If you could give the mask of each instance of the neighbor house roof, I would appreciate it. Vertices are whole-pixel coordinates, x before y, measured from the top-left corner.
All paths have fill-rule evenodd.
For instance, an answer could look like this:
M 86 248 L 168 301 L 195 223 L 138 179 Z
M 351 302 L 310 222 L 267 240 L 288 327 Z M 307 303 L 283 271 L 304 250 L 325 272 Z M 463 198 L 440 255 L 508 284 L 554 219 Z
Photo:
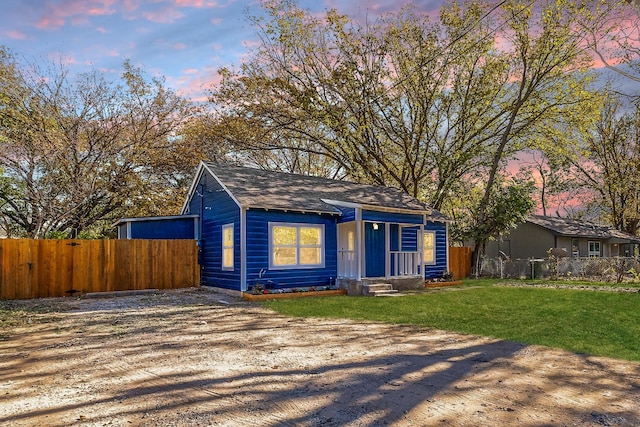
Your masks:
M 596 224 L 589 221 L 565 218 L 536 215 L 528 218 L 529 222 L 545 228 L 560 236 L 589 238 L 606 240 L 607 239 L 617 239 L 626 240 L 635 243 L 640 243 L 640 238 L 631 234 L 621 231 L 609 226 Z
M 301 211 L 340 214 L 339 206 L 356 206 L 396 210 L 417 211 L 428 215 L 430 219 L 442 221 L 447 219 L 444 215 L 398 189 L 387 187 L 361 184 L 318 177 L 263 170 L 222 163 L 205 163 L 204 167 L 209 170 L 232 195 L 242 207 L 268 209 Z

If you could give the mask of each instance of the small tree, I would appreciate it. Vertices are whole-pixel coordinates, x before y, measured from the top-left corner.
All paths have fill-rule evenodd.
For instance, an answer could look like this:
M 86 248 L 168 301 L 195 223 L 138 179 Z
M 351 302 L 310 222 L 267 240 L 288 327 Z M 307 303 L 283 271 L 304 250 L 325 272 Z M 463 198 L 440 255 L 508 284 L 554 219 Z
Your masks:
M 107 80 L 103 74 L 95 71 L 72 78 L 65 67 L 53 64 L 44 69 L 20 61 L 10 52 L 0 48 L 0 168 L 0 212 L 5 220 L 7 232 L 39 239 L 52 234 L 76 236 L 101 221 L 111 222 L 124 214 L 160 214 L 175 211 L 186 187 L 185 182 L 195 165 L 196 157 L 179 136 L 180 127 L 193 112 L 193 107 L 185 100 L 166 88 L 161 78 L 147 79 L 140 70 L 125 62 L 121 80 L 114 82 Z
M 512 180 L 502 182 L 500 186 L 496 187 L 492 193 L 487 205 L 481 205 L 484 201 L 481 190 L 470 193 L 470 199 L 465 202 L 474 208 L 460 211 L 455 219 L 457 225 L 452 228 L 452 237 L 464 240 L 471 240 L 476 243 L 472 264 L 477 278 L 481 273 L 481 259 L 485 251 L 486 243 L 491 239 L 510 230 L 520 223 L 524 222 L 527 216 L 531 213 L 535 206 L 532 196 L 535 190 L 533 182 L 520 182 Z M 477 212 L 483 212 L 482 217 Z

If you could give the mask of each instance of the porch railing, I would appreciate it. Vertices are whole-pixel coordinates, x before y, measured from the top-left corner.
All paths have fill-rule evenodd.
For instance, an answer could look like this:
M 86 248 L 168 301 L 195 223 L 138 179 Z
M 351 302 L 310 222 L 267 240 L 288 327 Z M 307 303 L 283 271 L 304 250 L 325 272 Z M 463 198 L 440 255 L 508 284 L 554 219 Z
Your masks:
M 349 251 L 339 250 L 338 253 L 338 277 L 347 278 L 355 278 L 357 275 L 356 251 Z
M 421 265 L 422 253 L 409 251 L 390 251 L 390 277 L 411 276 L 419 276 L 421 273 Z M 338 277 L 345 278 L 355 278 L 357 275 L 357 259 L 355 251 L 338 250 Z
M 390 255 L 391 259 L 391 276 L 415 276 L 420 275 L 422 252 L 402 251 L 391 251 Z

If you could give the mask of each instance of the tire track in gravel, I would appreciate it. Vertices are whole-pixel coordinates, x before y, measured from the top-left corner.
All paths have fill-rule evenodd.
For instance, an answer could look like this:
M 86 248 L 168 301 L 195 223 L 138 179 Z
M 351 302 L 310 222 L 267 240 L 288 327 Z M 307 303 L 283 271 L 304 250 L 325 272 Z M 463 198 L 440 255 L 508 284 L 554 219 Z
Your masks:
M 137 368 L 122 360 L 116 363 L 104 367 L 109 373 L 121 379 L 125 385 L 114 399 L 137 399 L 144 398 L 149 406 L 157 403 L 158 406 L 175 406 L 184 409 L 189 407 L 201 413 L 218 413 L 226 411 L 236 411 L 240 408 L 244 408 L 244 412 L 234 419 L 233 425 L 249 426 L 254 427 L 256 423 L 256 417 L 260 418 L 260 425 L 294 426 L 299 424 L 289 420 L 293 414 L 295 418 L 308 416 L 309 411 L 313 411 L 313 404 L 303 405 L 295 403 L 305 399 L 291 399 L 276 401 L 261 402 L 253 398 L 253 392 L 244 392 L 242 388 L 235 388 L 237 393 L 232 392 L 226 393 L 216 391 L 206 385 L 207 381 L 198 376 L 194 376 L 191 380 L 183 381 L 177 376 L 159 374 L 148 368 Z M 262 384 L 254 379 L 251 388 L 261 388 Z

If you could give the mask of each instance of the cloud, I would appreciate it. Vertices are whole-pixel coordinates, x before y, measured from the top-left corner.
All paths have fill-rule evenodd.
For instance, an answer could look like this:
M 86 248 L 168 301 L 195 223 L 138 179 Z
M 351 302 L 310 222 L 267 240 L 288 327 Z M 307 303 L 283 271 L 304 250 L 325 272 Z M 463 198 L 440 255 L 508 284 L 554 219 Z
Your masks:
M 24 32 L 20 30 L 15 29 L 7 32 L 6 33 L 11 39 L 18 40 L 24 40 L 28 38 L 27 34 Z
M 46 16 L 41 18 L 37 23 L 36 21 L 35 27 L 39 29 L 57 29 L 63 26 L 65 22 L 63 18 L 58 17 L 54 16 Z
M 173 49 L 176 50 L 183 50 L 187 48 L 187 46 L 183 43 L 177 43 L 173 44 Z
M 199 0 L 175 0 L 176 6 L 181 7 L 191 7 L 200 8 L 207 7 L 205 8 L 216 7 L 220 5 L 215 1 Z
M 195 102 L 201 103 L 208 101 L 208 91 L 212 86 L 220 83 L 221 77 L 215 67 L 207 66 L 200 68 L 185 68 L 181 70 L 180 75 L 171 77 L 167 77 L 167 81 L 176 91 L 180 95 L 186 97 Z
M 143 12 L 144 18 L 152 22 L 159 23 L 171 23 L 185 16 L 184 14 L 175 9 L 169 8 L 165 8 L 159 10 L 147 11 Z
M 117 0 L 64 0 L 60 2 L 47 1 L 45 6 L 43 15 L 35 23 L 35 28 L 46 30 L 55 30 L 64 26 L 69 19 L 79 25 L 88 23 L 87 16 L 99 16 L 110 15 L 116 12 L 114 8 Z

